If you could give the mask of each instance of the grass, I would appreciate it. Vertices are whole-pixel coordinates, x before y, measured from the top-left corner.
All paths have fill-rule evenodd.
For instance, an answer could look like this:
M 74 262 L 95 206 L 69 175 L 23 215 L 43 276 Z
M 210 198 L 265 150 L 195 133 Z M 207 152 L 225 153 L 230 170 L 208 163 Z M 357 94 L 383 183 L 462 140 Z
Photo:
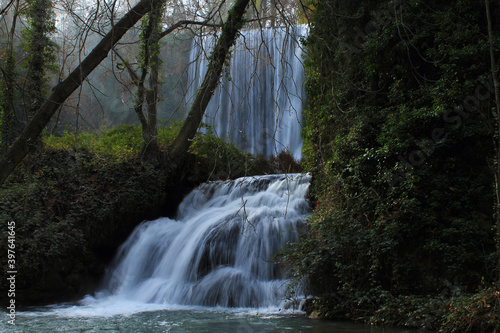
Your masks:
M 142 130 L 140 126 L 130 125 L 123 124 L 112 128 L 103 127 L 94 133 L 71 133 L 66 130 L 62 136 L 49 135 L 43 138 L 45 148 L 55 150 L 84 149 L 98 157 L 108 160 L 110 159 L 117 162 L 139 156 L 142 143 Z M 158 139 L 160 147 L 165 147 L 172 142 L 180 129 L 181 123 L 174 123 L 169 126 L 159 129 L 158 135 Z

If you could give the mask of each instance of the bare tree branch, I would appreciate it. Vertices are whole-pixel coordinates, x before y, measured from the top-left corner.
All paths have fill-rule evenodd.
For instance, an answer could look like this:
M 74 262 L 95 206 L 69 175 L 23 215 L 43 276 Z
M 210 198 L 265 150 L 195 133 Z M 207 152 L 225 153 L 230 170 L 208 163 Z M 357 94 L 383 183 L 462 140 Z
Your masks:
M 14 1 L 15 0 L 10 0 L 10 1 L 0 12 L 0 16 L 4 15 L 9 9 L 13 3 Z
M 140 79 L 138 75 L 134 70 L 130 64 L 119 52 L 119 51 L 114 48 L 113 47 L 113 51 L 117 57 L 121 60 L 124 67 L 127 71 L 132 79 L 132 82 L 137 86 L 139 82 Z
M 0 161 L 0 183 L 1 185 L 29 152 L 32 146 L 57 109 L 83 82 L 88 75 L 99 65 L 113 47 L 123 36 L 132 27 L 151 9 L 151 0 L 141 0 L 138 4 L 131 9 L 101 40 L 98 44 L 73 72 L 63 81 L 54 87 L 50 95 L 33 117 L 21 134 Z M 152 0 L 156 3 L 162 0 Z
M 182 20 L 181 20 L 172 25 L 160 34 L 160 38 L 162 38 L 171 33 L 177 29 L 181 27 L 186 27 L 189 25 L 197 25 L 207 27 L 212 27 L 219 28 L 222 26 L 219 24 L 215 24 L 209 23 L 209 19 L 208 19 L 204 21 Z

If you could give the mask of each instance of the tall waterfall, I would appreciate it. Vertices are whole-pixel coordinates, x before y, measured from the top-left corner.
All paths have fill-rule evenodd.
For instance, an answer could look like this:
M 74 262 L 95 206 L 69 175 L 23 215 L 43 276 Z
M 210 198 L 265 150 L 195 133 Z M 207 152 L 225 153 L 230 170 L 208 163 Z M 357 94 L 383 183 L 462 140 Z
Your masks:
M 305 101 L 304 78 L 304 70 L 302 62 L 303 51 L 300 45 L 300 37 L 307 35 L 307 28 L 303 26 L 243 30 L 230 57 L 230 70 L 223 75 L 221 83 L 215 93 L 205 113 L 204 122 L 212 126 L 217 136 L 229 139 L 239 147 L 253 153 L 261 153 L 266 155 L 277 154 L 281 151 L 288 150 L 297 158 L 301 157 L 302 142 L 300 134 L 302 118 L 301 114 Z M 207 59 L 216 40 L 213 35 L 194 39 L 190 57 L 191 64 L 188 74 L 190 84 L 187 100 L 190 105 L 205 75 L 208 63 Z
M 297 241 L 298 233 L 310 211 L 307 196 L 311 176 L 304 174 L 291 174 L 239 178 L 233 181 L 207 183 L 194 190 L 180 204 L 177 219 L 162 218 L 140 224 L 129 238 L 121 247 L 113 265 L 106 275 L 105 291 L 128 300 L 153 303 L 232 307 L 261 307 L 278 306 L 284 297 L 286 282 L 281 267 L 271 261 L 273 254 L 289 242 Z

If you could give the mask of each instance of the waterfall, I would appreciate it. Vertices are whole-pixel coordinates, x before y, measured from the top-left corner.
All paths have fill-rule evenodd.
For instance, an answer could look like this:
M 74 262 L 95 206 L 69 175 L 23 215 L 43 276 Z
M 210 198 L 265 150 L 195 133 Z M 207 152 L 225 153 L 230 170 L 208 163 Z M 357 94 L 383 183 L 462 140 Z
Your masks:
M 300 38 L 308 34 L 307 28 L 302 26 L 242 30 L 231 55 L 229 70 L 224 73 L 219 86 L 211 100 L 205 113 L 204 122 L 211 126 L 216 135 L 222 138 L 227 138 L 236 145 L 249 152 L 267 155 L 276 154 L 284 150 L 290 151 L 298 160 L 301 156 L 302 142 L 300 133 L 302 118 L 301 114 L 305 101 L 303 57 L 303 51 L 300 45 Z M 207 59 L 216 40 L 213 35 L 194 39 L 190 57 L 191 64 L 188 70 L 189 91 L 187 97 L 187 104 L 190 105 L 205 75 L 208 63 Z
M 130 300 L 148 303 L 233 307 L 263 307 L 278 306 L 284 297 L 287 285 L 281 266 L 272 262 L 272 255 L 289 242 L 297 241 L 299 232 L 310 211 L 307 195 L 311 177 L 307 174 L 289 174 L 246 177 L 231 181 L 206 183 L 191 192 L 180 204 L 177 219 L 162 218 L 140 224 L 120 249 L 106 277 L 104 285 L 106 292 Z

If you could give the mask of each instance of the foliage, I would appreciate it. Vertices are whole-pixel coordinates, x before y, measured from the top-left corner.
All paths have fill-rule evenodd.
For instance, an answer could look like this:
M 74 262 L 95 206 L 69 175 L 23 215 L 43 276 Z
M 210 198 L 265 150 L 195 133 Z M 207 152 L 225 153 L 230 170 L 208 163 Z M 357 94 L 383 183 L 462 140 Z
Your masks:
M 63 137 L 59 137 L 52 135 L 44 137 L 44 145 L 49 149 L 63 150 L 74 149 L 84 149 L 100 158 L 105 159 L 123 160 L 137 156 L 141 146 L 141 128 L 133 125 L 120 125 L 108 130 L 105 126 L 96 133 L 77 133 L 73 134 L 65 130 Z
M 50 135 L 44 137 L 44 143 L 47 148 L 60 150 L 75 149 L 84 149 L 100 158 L 120 161 L 129 158 L 137 157 L 140 151 L 142 143 L 142 139 L 141 134 L 142 130 L 140 126 L 122 124 L 111 128 L 104 126 L 95 133 L 82 132 L 72 133 L 66 130 L 62 136 Z M 181 123 L 173 122 L 161 129 L 158 134 L 158 138 L 160 145 L 167 146 L 175 137 L 180 129 Z
M 140 36 L 141 42 L 138 58 L 140 62 L 140 67 L 146 69 L 150 69 L 154 67 L 160 68 L 162 63 L 161 59 L 159 63 L 150 63 L 150 60 L 155 59 L 159 59 L 160 57 L 161 43 L 157 36 L 154 40 L 151 36 L 160 34 L 162 29 L 161 22 L 165 7 L 165 3 L 163 2 L 157 4 L 150 13 L 146 14 L 143 18 Z
M 438 295 L 451 284 L 472 292 L 484 276 L 488 280 L 495 279 L 494 264 L 493 176 L 490 169 L 494 155 L 491 107 L 493 100 L 488 81 L 489 64 L 485 15 L 472 0 L 449 3 L 434 1 L 364 1 L 357 3 L 346 1 L 314 1 L 315 13 L 310 34 L 306 41 L 308 108 L 305 112 L 304 141 L 305 169 L 313 173 L 312 195 L 316 203 L 308 234 L 282 258 L 294 265 L 292 273 L 298 278 L 305 277 L 309 291 L 325 300 L 321 310 L 334 316 L 368 318 L 378 310 L 390 317 L 390 313 L 379 310 L 396 298 L 402 310 L 431 302 L 424 298 L 409 295 Z M 500 9 L 497 3 L 493 11 L 498 14 Z
M 264 156 L 254 156 L 242 150 L 226 140 L 220 138 L 215 135 L 212 128 L 207 125 L 202 125 L 204 131 L 199 131 L 193 139 L 189 152 L 198 158 L 198 164 L 202 173 L 204 168 L 211 170 L 211 180 L 221 179 L 226 180 L 249 175 L 292 172 L 298 172 L 300 168 L 299 164 L 295 161 L 290 153 L 283 152 L 276 156 L 271 156 L 268 158 Z
M 0 152 L 6 151 L 12 140 L 12 123 L 14 116 L 14 91 L 15 61 L 14 53 L 9 49 L 6 53 L 6 57 L 3 70 L 3 78 L 0 82 Z
M 385 301 L 369 320 L 370 324 L 375 325 L 382 325 L 399 326 L 424 329 L 434 331 L 440 329 L 447 311 L 448 300 L 447 295 L 428 295 L 422 296 L 418 295 L 414 296 L 386 297 Z
M 500 326 L 500 293 L 496 284 L 488 287 L 482 285 L 477 293 L 465 293 L 457 287 L 451 286 L 439 294 L 431 295 L 417 295 L 395 296 L 385 291 L 374 289 L 362 294 L 358 292 L 345 290 L 340 294 L 334 294 L 326 296 L 311 298 L 306 301 L 305 308 L 308 313 L 315 311 L 324 318 L 346 320 L 362 321 L 372 325 L 397 326 L 418 329 L 424 329 L 428 331 L 448 333 L 457 332 L 492 332 Z
M 210 127 L 204 126 L 207 130 L 206 132 L 200 131 L 197 134 L 194 138 L 189 150 L 189 152 L 195 154 L 199 157 L 210 161 L 211 167 L 214 169 L 219 167 L 221 174 L 215 177 L 225 179 L 234 178 L 234 174 L 245 174 L 245 170 L 248 168 L 248 164 L 252 158 L 250 154 L 244 152 L 232 144 L 216 136 L 213 132 Z
M 284 172 L 296 172 L 298 167 L 297 162 L 292 162 L 293 158 L 284 153 L 279 156 L 268 159 L 264 157 L 255 157 L 220 138 L 214 135 L 208 126 L 204 126 L 207 130 L 198 132 L 193 140 L 189 152 L 196 157 L 203 167 L 213 171 L 211 179 L 225 179 L 252 174 Z M 47 149 L 62 150 L 84 150 L 95 156 L 94 163 L 105 164 L 123 162 L 139 156 L 142 146 L 141 127 L 133 125 L 120 125 L 112 128 L 103 127 L 96 133 L 80 133 L 76 134 L 65 131 L 63 136 L 48 135 L 44 137 L 44 144 Z M 182 122 L 168 122 L 158 130 L 158 142 L 161 150 L 165 150 L 176 137 L 182 126 Z M 200 170 L 200 174 L 205 174 L 207 170 Z M 291 170 L 285 170 L 286 166 Z
M 476 330 L 483 332 L 492 332 L 500 327 L 500 291 L 497 285 L 493 285 L 483 289 L 478 293 L 471 295 L 466 295 L 452 299 L 448 306 L 448 313 L 442 326 L 440 332 L 450 333 L 455 332 L 471 332 Z

